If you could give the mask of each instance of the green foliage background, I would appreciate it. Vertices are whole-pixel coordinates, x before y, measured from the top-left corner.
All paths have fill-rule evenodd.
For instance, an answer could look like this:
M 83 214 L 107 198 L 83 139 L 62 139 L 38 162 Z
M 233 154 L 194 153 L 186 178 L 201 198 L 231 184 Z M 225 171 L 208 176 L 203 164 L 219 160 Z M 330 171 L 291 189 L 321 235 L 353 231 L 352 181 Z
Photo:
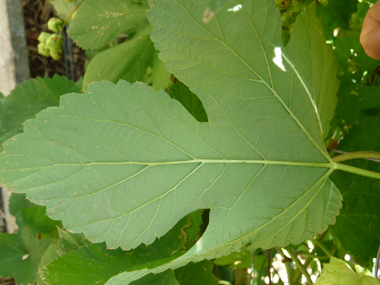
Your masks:
M 11 213 L 16 216 L 19 229 L 16 234 L 0 234 L 0 277 L 13 276 L 19 284 L 151 284 L 248 284 L 252 261 L 254 284 L 264 284 L 261 278 L 268 277 L 269 264 L 282 259 L 289 279 L 298 285 L 306 267 L 311 269 L 311 275 L 319 275 L 318 263 L 329 261 L 329 256 L 342 258 L 349 253 L 352 263 L 371 269 L 380 241 L 380 221 L 378 207 L 380 200 L 380 180 L 334 170 L 336 165 L 331 158 L 338 151 L 379 151 L 380 99 L 377 61 L 366 56 L 359 43 L 361 24 L 370 4 L 366 2 L 333 0 L 319 2 L 315 10 L 314 1 L 245 0 L 239 6 L 233 1 L 179 1 L 91 0 L 68 2 L 53 0 L 53 4 L 62 19 L 68 18 L 69 34 L 78 45 L 87 50 L 91 59 L 85 74 L 83 88 L 63 77 L 33 79 L 17 87 L 9 96 L 0 99 L 0 140 L 5 143 L 0 160 L 0 180 L 11 189 L 22 194 L 13 194 L 10 203 Z M 378 161 L 354 160 L 345 165 L 380 172 Z M 280 62 L 274 61 L 276 48 L 280 53 Z M 279 272 L 271 272 L 269 276 L 275 279 Z

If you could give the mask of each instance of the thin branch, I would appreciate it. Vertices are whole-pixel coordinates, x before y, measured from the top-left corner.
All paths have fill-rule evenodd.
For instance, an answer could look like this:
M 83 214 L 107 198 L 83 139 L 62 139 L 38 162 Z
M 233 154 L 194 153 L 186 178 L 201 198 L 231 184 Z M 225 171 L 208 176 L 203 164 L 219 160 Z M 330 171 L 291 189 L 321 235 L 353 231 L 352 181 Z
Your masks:
M 11 227 L 16 228 L 18 227 L 14 222 L 7 218 L 5 214 L 3 213 L 1 209 L 0 210 L 0 215 L 5 219 L 6 223 L 10 225 Z
M 310 284 L 314 284 L 310 277 L 310 276 L 303 264 L 300 261 L 296 255 L 291 249 L 287 249 L 287 251 L 289 254 L 291 258 L 295 263 L 298 268 L 306 278 L 308 283 Z
M 272 285 L 270 270 L 271 266 L 270 254 L 271 250 L 269 250 L 271 249 L 267 250 L 267 265 L 268 275 L 269 281 L 269 285 Z
M 380 261 L 380 247 L 379 247 L 376 260 L 375 263 L 375 264 L 373 271 L 373 275 L 376 277 L 374 278 L 378 278 L 379 263 Z
M 281 248 L 277 247 L 275 247 L 275 248 L 282 258 L 284 260 L 282 261 L 284 264 L 286 269 L 288 282 L 289 285 L 293 285 L 292 269 L 291 268 L 289 263 L 289 259 L 286 257 Z
M 320 259 L 318 260 L 325 259 L 329 259 L 330 257 L 328 255 L 320 256 L 315 255 L 315 253 L 304 251 L 296 251 L 295 253 L 297 256 L 300 255 L 313 258 L 316 259 Z
M 259 285 L 262 276 L 262 272 L 264 268 L 265 262 L 266 261 L 264 261 L 261 266 L 260 270 L 259 271 L 259 275 L 258 273 L 257 280 L 259 282 L 257 282 Z M 266 259 L 266 256 L 265 257 Z
M 332 257 L 332 253 L 330 251 L 320 240 L 316 239 L 315 238 L 314 243 L 317 245 L 330 257 Z
M 255 253 L 252 254 L 251 265 L 251 272 L 249 278 L 249 285 L 251 285 L 253 281 L 252 278 L 254 271 L 254 261 Z

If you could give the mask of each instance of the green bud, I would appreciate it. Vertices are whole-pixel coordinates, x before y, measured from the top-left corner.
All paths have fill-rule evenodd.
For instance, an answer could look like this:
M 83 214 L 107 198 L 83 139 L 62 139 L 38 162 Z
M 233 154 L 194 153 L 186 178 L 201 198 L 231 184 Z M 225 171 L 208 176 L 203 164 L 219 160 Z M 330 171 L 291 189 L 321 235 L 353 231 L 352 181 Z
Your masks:
M 50 56 L 55 60 L 59 60 L 61 58 L 62 54 L 62 49 L 61 48 L 54 50 L 50 50 Z
M 41 42 L 41 44 L 40 42 L 37 46 L 38 50 L 38 53 L 44 56 L 49 57 L 50 53 L 49 49 L 46 48 L 45 44 Z
M 45 32 L 41 32 L 41 33 L 38 38 L 38 41 L 41 43 L 46 43 L 47 40 L 50 36 L 50 34 Z
M 61 19 L 53 17 L 53 18 L 50 19 L 47 24 L 49 30 L 54 32 L 58 32 L 62 26 L 63 25 L 63 21 Z
M 50 50 L 54 50 L 61 49 L 61 46 L 63 42 L 62 36 L 54 34 L 53 34 L 47 39 L 46 44 L 46 48 L 48 48 Z

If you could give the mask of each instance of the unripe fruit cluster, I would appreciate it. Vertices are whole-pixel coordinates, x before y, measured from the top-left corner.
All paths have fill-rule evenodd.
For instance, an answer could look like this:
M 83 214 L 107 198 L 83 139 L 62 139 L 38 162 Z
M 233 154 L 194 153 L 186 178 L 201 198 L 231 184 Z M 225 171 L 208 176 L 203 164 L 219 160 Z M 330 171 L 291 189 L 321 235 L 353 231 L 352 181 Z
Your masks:
M 42 31 L 38 38 L 39 43 L 37 47 L 38 47 L 38 53 L 42 55 L 47 57 L 51 56 L 55 60 L 59 60 L 62 55 L 62 49 L 63 39 L 61 35 L 57 34 L 50 34 Z M 48 23 L 48 30 L 55 32 L 59 32 L 63 24 L 62 20 L 58 18 L 51 18 Z

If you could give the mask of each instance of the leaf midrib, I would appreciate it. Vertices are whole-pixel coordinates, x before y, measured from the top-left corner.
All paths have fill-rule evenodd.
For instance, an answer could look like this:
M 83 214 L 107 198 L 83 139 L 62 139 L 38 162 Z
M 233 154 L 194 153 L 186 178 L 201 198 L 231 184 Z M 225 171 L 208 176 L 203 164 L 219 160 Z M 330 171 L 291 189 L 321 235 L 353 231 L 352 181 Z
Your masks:
M 270 165 L 287 166 L 300 167 L 321 168 L 336 169 L 337 163 L 331 162 L 327 163 L 319 162 L 303 162 L 267 160 L 230 160 L 226 159 L 224 160 L 202 159 L 195 159 L 191 160 L 174 161 L 156 162 L 140 162 L 136 161 L 106 162 L 94 162 L 72 163 L 55 163 L 51 165 L 41 167 L 23 168 L 18 168 L 7 170 L 0 171 L 0 173 L 23 170 L 39 169 L 43 169 L 51 167 L 62 166 L 77 166 L 100 165 L 136 165 L 153 166 L 176 165 L 197 163 L 210 164 L 247 164 Z

